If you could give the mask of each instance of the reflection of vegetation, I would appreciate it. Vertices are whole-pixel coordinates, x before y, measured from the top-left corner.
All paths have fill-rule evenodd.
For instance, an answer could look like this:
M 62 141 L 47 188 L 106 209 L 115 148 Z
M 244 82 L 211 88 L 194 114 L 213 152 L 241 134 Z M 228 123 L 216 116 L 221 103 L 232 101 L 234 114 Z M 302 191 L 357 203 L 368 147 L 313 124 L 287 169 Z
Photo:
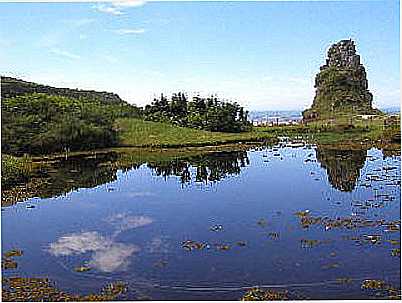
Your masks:
M 40 166 L 41 170 L 36 170 L 24 178 L 14 179 L 2 188 L 2 205 L 6 206 L 36 196 L 47 198 L 60 195 L 81 188 L 91 188 L 117 179 L 116 174 L 118 170 L 126 170 L 135 169 L 145 163 L 160 176 L 167 176 L 171 175 L 180 176 L 183 183 L 191 181 L 190 166 L 196 167 L 195 181 L 218 181 L 230 174 L 239 174 L 241 168 L 248 164 L 247 152 L 241 150 L 233 151 L 229 149 L 221 152 L 200 149 L 175 151 L 124 150 L 120 151 L 108 150 L 96 153 L 74 153 L 67 157 L 42 158 L 30 160 L 31 165 Z M 248 147 L 237 146 L 238 149 L 244 149 Z
M 332 186 L 341 191 L 352 191 L 355 187 L 358 179 L 360 175 L 360 171 L 363 167 L 366 159 L 367 149 L 356 149 L 354 150 L 350 149 L 328 148 L 318 145 L 316 151 L 316 156 L 322 167 L 327 170 L 328 179 Z
M 81 155 L 68 157 L 67 159 L 63 158 L 57 160 L 47 161 L 33 162 L 33 165 L 40 165 L 41 169 L 33 172 L 28 179 L 21 179 L 14 183 L 7 186 L 2 189 L 2 206 L 8 205 L 36 196 L 43 198 L 47 198 L 59 195 L 80 188 L 90 188 L 105 183 L 116 180 L 116 176 L 117 168 L 109 165 L 114 161 L 116 161 L 118 157 L 116 152 L 111 152 L 107 153 L 100 153 L 93 155 Z
M 32 176 L 34 170 L 34 166 L 30 158 L 26 157 L 22 157 L 20 158 L 8 155 L 2 154 L 1 157 L 1 168 L 2 172 L 1 177 L 1 184 L 3 188 L 7 188 L 15 184 L 25 182 Z
M 154 170 L 157 175 L 166 177 L 171 175 L 180 176 L 182 183 L 189 183 L 192 179 L 190 169 L 191 166 L 196 168 L 195 182 L 199 182 L 218 181 L 224 178 L 228 175 L 236 175 L 240 174 L 241 168 L 249 164 L 249 160 L 245 151 L 219 152 L 205 155 L 201 155 L 182 159 L 177 159 L 163 163 L 149 163 L 148 167 Z

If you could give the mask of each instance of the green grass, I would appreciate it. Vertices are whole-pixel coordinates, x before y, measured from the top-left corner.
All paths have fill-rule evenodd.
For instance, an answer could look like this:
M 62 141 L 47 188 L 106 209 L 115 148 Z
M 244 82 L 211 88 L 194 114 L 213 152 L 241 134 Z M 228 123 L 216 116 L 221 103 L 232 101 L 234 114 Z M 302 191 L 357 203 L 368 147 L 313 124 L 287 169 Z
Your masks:
M 188 128 L 180 127 L 164 123 L 146 121 L 135 119 L 126 118 L 118 120 L 116 126 L 119 130 L 119 138 L 120 146 L 141 147 L 174 147 L 197 146 L 218 145 L 220 144 L 253 141 L 262 141 L 266 139 L 275 139 L 274 134 L 270 133 L 256 131 L 239 133 L 228 133 L 212 132 Z
M 307 125 L 260 127 L 255 127 L 251 132 L 237 133 L 227 133 L 211 132 L 175 126 L 169 124 L 131 119 L 119 119 L 116 126 L 119 130 L 119 138 L 120 146 L 133 147 L 177 147 L 218 145 L 242 142 L 275 141 L 278 136 L 301 137 L 310 141 L 323 144 L 344 143 L 359 143 L 363 141 L 369 141 L 373 142 L 378 140 L 391 141 L 400 131 L 400 125 L 398 120 L 395 125 L 388 127 L 384 127 L 383 116 L 371 121 L 361 119 L 357 117 L 350 119 L 350 117 L 344 117 L 334 121 L 328 120 L 324 120 L 312 122 Z

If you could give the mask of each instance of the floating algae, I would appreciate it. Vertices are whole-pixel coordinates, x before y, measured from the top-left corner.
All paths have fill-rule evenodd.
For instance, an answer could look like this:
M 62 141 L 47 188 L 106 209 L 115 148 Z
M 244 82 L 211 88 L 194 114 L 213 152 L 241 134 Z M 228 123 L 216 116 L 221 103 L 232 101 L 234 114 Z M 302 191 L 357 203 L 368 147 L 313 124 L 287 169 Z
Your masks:
M 182 242 L 182 247 L 187 250 L 190 251 L 195 250 L 193 249 L 201 250 L 207 247 L 208 246 L 207 243 L 192 241 L 194 240 L 187 240 Z
M 399 248 L 395 248 L 397 249 L 392 249 L 391 254 L 393 256 L 397 257 L 401 257 L 401 249 Z
M 18 257 L 23 255 L 23 251 L 16 249 L 12 249 L 14 250 L 7 251 L 4 255 L 6 258 L 11 257 Z
M 12 269 L 16 269 L 18 266 L 17 262 L 14 261 L 14 260 L 6 258 L 3 258 L 2 261 L 2 268 L 3 270 Z
M 369 279 L 362 281 L 361 289 L 365 291 L 374 292 L 375 297 L 379 297 L 391 299 L 399 299 L 400 301 L 400 289 L 397 289 L 390 284 L 382 280 Z
M 4 253 L 4 255 L 2 259 L 2 268 L 3 270 L 12 269 L 16 269 L 18 266 L 17 262 L 12 259 L 14 257 L 19 257 L 23 255 L 23 251 L 17 249 L 13 249 Z
M 213 231 L 223 231 L 223 226 L 219 224 L 215 225 L 214 225 L 210 227 L 210 230 Z
M 310 214 L 310 212 L 302 211 L 294 214 L 299 217 L 300 221 L 300 225 L 304 228 L 308 228 L 312 225 L 324 225 L 325 230 L 329 230 L 333 228 L 346 229 L 355 229 L 371 227 L 375 227 L 386 226 L 387 229 L 384 231 L 393 232 L 399 231 L 400 221 L 398 220 L 388 222 L 383 219 L 379 220 L 374 220 L 366 219 L 359 217 L 355 216 L 339 217 L 335 218 L 323 217 L 315 217 Z
M 91 270 L 91 267 L 85 266 L 80 266 L 73 269 L 77 272 L 86 272 Z
M 257 287 L 258 288 L 253 288 L 247 291 L 243 297 L 242 296 L 241 300 L 246 301 L 279 301 L 288 300 L 288 293 L 285 289 L 285 291 L 279 291 L 268 289 L 265 290 Z
M 36 278 L 14 277 L 2 278 L 2 299 L 5 301 L 29 301 L 27 302 L 40 301 L 111 301 L 127 291 L 126 283 L 121 282 L 117 282 L 106 285 L 98 294 L 91 294 L 83 296 L 70 294 L 64 292 L 56 288 L 53 282 L 46 278 Z
M 226 244 L 217 244 L 216 247 L 217 250 L 220 251 L 226 251 L 230 249 L 230 245 Z

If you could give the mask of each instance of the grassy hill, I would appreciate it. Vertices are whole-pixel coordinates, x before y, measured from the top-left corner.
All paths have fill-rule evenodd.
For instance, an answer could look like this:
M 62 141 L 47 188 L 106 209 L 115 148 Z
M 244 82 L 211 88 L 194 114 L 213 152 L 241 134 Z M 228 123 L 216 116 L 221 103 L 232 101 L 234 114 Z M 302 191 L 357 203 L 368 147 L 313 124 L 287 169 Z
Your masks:
M 39 93 L 55 96 L 68 97 L 66 98 L 78 99 L 95 100 L 105 105 L 117 105 L 130 107 L 133 112 L 138 112 L 139 110 L 137 107 L 130 104 L 123 100 L 116 94 L 108 92 L 100 92 L 92 90 L 85 90 L 66 88 L 59 88 L 26 81 L 10 77 L 0 76 L 1 84 L 1 96 L 3 99 L 12 98 L 28 94 Z

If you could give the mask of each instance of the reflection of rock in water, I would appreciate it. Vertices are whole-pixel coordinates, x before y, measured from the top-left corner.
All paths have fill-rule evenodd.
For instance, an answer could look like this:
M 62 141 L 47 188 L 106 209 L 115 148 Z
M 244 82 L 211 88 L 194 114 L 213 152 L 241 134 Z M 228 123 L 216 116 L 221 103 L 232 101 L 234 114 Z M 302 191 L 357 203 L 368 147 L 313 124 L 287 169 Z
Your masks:
M 148 167 L 154 170 L 157 175 L 165 177 L 172 176 L 179 176 L 182 183 L 189 183 L 192 179 L 190 167 L 195 167 L 195 182 L 212 182 L 219 181 L 230 175 L 239 175 L 242 167 L 249 165 L 249 160 L 245 151 L 234 151 L 232 152 L 219 152 L 196 156 L 183 159 L 177 159 L 166 162 L 149 163 Z
M 352 191 L 355 187 L 358 179 L 360 175 L 360 171 L 364 166 L 367 154 L 367 149 L 362 149 L 354 150 L 346 149 L 326 148 L 322 146 L 318 145 L 316 151 L 317 161 L 320 162 L 321 166 L 326 169 L 330 184 L 335 188 L 341 191 Z

